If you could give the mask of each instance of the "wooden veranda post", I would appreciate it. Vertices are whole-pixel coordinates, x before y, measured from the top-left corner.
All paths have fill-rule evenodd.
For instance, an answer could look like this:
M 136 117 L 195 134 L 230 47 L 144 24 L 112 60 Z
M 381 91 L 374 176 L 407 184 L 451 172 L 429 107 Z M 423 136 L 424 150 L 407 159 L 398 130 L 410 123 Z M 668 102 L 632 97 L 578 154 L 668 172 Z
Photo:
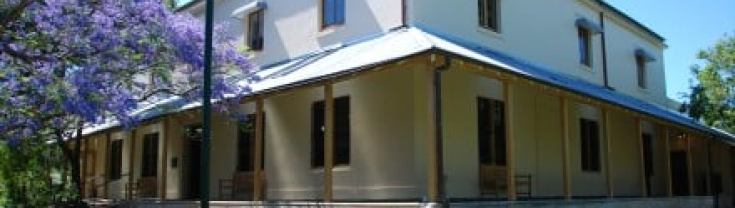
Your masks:
M 263 99 L 259 97 L 256 101 L 256 105 L 255 132 L 255 136 L 254 167 L 254 175 L 253 173 L 254 181 L 254 189 L 253 191 L 254 195 L 253 197 L 254 201 L 259 201 L 263 200 L 263 183 L 262 179 L 263 171 L 262 167 L 263 146 Z
M 665 125 L 664 130 L 664 149 L 665 175 L 667 196 L 670 197 L 674 196 L 673 195 L 673 189 L 672 180 L 670 152 L 670 134 L 669 127 Z
M 325 121 L 324 144 L 324 151 L 325 155 L 324 160 L 324 202 L 331 202 L 333 197 L 333 178 L 334 156 L 334 109 L 333 86 L 330 82 L 329 84 L 324 85 L 324 97 L 325 109 L 324 114 Z
M 438 165 L 439 161 L 438 156 L 436 151 L 437 147 L 437 135 L 434 128 L 436 119 L 435 104 L 434 84 L 436 77 L 433 70 L 427 70 L 427 77 L 428 77 L 426 85 L 427 99 L 427 127 L 428 166 L 428 202 L 439 202 L 439 175 L 437 174 L 439 169 Z
M 641 192 L 641 196 L 643 197 L 647 197 L 647 183 L 645 158 L 645 154 L 642 128 L 642 120 L 640 117 L 636 118 L 636 130 L 637 136 L 634 138 L 637 138 L 638 142 L 639 164 L 639 171 Z

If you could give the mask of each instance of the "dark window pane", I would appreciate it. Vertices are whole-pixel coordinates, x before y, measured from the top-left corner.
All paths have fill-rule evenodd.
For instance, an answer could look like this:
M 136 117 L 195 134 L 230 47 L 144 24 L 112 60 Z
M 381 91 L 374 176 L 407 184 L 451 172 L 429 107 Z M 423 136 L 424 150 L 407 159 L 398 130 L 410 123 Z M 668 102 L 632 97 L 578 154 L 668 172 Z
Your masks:
M 478 0 L 478 17 L 479 25 L 485 28 L 490 29 L 494 31 L 498 31 L 499 13 L 499 6 L 497 0 Z
M 121 169 L 122 159 L 123 155 L 122 154 L 123 140 L 115 140 L 111 142 L 109 154 L 110 154 L 109 172 L 109 178 L 112 180 L 116 180 L 121 178 Z
M 590 121 L 590 136 L 589 134 L 590 142 L 590 148 L 591 169 L 594 171 L 600 171 L 601 169 L 600 160 L 601 162 L 600 153 L 600 149 L 599 128 L 598 123 L 595 121 Z
M 333 134 L 334 142 L 334 162 L 333 160 L 334 165 L 349 165 L 350 161 L 350 101 L 349 97 L 341 97 L 334 100 L 334 130 Z M 324 101 L 320 101 L 313 104 L 312 109 L 312 167 L 323 167 L 324 163 L 324 145 L 325 123 L 324 117 L 325 109 Z
M 637 81 L 638 81 L 638 85 L 639 87 L 644 89 L 647 88 L 646 60 L 642 57 L 640 56 L 636 56 L 636 61 L 638 78 Z
M 505 166 L 507 162 L 506 141 L 505 110 L 503 101 L 494 100 L 483 98 L 477 98 L 478 116 L 478 149 L 480 162 L 485 165 L 490 165 Z
M 157 173 L 158 155 L 158 147 L 159 133 L 153 133 L 151 134 L 147 134 L 144 136 L 143 153 L 141 175 L 143 177 L 155 177 Z
M 255 116 L 252 114 L 248 114 L 244 122 L 240 122 L 240 124 L 238 127 L 238 146 L 237 171 L 253 171 L 253 160 L 252 156 L 254 140 L 253 141 L 254 136 Z
M 590 34 L 588 29 L 580 27 L 578 27 L 578 37 L 579 47 L 580 63 L 585 64 L 583 65 L 591 66 L 591 51 Z
M 350 101 L 349 97 L 340 97 L 335 100 L 335 112 L 334 117 L 335 125 L 335 165 L 349 165 L 350 159 Z
M 477 98 L 477 102 L 478 136 L 478 151 L 480 163 L 486 165 L 491 165 L 490 138 L 490 113 L 489 100 L 484 98 Z
M 641 135 L 642 137 L 643 148 L 644 154 L 644 161 L 645 175 L 648 176 L 653 176 L 654 171 L 653 166 L 653 145 L 652 136 L 649 134 L 645 133 Z
M 323 167 L 324 165 L 324 104 L 323 100 L 318 102 L 315 102 L 312 106 L 312 162 L 311 160 L 312 167 Z
M 248 18 L 248 47 L 253 50 L 261 50 L 263 47 L 263 32 L 264 10 L 258 10 L 251 13 Z
M 600 171 L 601 167 L 600 162 L 600 151 L 599 130 L 599 126 L 597 122 L 592 120 L 584 119 L 580 119 L 580 141 L 581 159 L 582 171 Z
M 491 103 L 491 112 L 493 132 L 492 136 L 494 140 L 495 164 L 501 166 L 505 166 L 507 162 L 506 149 L 506 137 L 505 114 L 505 110 L 503 101 L 494 100 Z

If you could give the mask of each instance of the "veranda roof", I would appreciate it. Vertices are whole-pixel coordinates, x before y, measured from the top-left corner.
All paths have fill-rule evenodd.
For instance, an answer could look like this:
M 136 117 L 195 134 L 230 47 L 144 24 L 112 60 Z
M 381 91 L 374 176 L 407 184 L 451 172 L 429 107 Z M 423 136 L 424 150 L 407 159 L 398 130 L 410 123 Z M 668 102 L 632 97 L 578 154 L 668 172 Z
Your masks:
M 400 28 L 380 34 L 337 45 L 287 60 L 262 66 L 249 75 L 239 78 L 238 84 L 244 84 L 256 77 L 249 85 L 253 90 L 250 96 L 288 89 L 371 69 L 371 67 L 432 51 L 444 53 L 455 57 L 493 66 L 501 70 L 535 81 L 559 88 L 669 122 L 706 132 L 719 138 L 731 145 L 735 146 L 735 136 L 726 132 L 703 125 L 684 115 L 667 108 L 654 104 L 558 72 L 561 70 L 555 70 L 484 47 L 465 40 L 421 26 Z M 156 102 L 139 109 L 135 114 L 147 119 L 170 113 L 178 112 L 199 107 L 201 102 L 186 102 L 182 99 L 173 97 Z M 119 125 L 113 122 L 107 124 L 95 126 L 84 130 L 84 134 L 90 134 Z

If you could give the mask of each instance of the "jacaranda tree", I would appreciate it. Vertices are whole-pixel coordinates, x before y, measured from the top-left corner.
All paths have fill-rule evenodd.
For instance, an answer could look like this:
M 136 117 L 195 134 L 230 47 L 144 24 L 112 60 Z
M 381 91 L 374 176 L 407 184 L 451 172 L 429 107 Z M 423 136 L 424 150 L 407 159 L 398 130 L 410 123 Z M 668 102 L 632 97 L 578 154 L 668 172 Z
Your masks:
M 39 154 L 27 148 L 39 145 L 46 145 L 58 148 L 64 157 L 76 190 L 75 202 L 81 199 L 79 156 L 73 149 L 79 149 L 80 142 L 74 142 L 76 147 L 67 144 L 81 138 L 82 129 L 87 126 L 115 120 L 127 127 L 134 126 L 140 119 L 131 113 L 145 101 L 153 101 L 167 95 L 175 95 L 194 101 L 200 97 L 204 61 L 203 56 L 203 23 L 190 15 L 173 13 L 159 0 L 0 0 L 0 141 L 10 152 Z M 215 30 L 215 53 L 213 59 L 213 98 L 220 100 L 235 100 L 247 92 L 247 86 L 231 84 L 229 78 L 246 73 L 250 66 L 247 56 L 239 51 L 223 27 L 217 26 Z

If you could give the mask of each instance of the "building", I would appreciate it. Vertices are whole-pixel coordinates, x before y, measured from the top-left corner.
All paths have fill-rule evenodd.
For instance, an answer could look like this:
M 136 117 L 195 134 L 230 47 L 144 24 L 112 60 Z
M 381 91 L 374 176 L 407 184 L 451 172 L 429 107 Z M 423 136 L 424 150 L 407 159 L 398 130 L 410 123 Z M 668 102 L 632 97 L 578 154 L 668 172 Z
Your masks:
M 253 74 L 261 79 L 252 86 L 255 92 L 242 103 L 242 111 L 252 115 L 248 123 L 237 123 L 220 114 L 214 118 L 210 186 L 212 199 L 224 201 L 332 202 L 358 202 L 362 203 L 401 202 L 418 205 L 422 202 L 479 203 L 499 204 L 540 199 L 562 202 L 566 200 L 584 203 L 588 198 L 613 203 L 639 203 L 638 206 L 708 205 L 716 194 L 732 205 L 735 136 L 703 125 L 675 112 L 666 96 L 663 63 L 664 38 L 601 0 L 483 0 L 461 1 L 420 0 L 322 0 L 300 1 L 268 0 L 242 1 L 216 0 L 215 21 L 231 23 L 233 33 L 241 35 L 241 42 L 250 48 L 260 66 Z M 199 106 L 170 97 L 139 111 L 148 118 L 140 127 L 127 131 L 112 124 L 85 130 L 83 166 L 86 196 L 115 199 L 144 198 L 171 200 L 195 200 L 199 195 L 200 129 Z M 203 1 L 194 1 L 180 8 L 181 12 L 202 13 Z M 167 106 L 165 112 L 154 106 Z

